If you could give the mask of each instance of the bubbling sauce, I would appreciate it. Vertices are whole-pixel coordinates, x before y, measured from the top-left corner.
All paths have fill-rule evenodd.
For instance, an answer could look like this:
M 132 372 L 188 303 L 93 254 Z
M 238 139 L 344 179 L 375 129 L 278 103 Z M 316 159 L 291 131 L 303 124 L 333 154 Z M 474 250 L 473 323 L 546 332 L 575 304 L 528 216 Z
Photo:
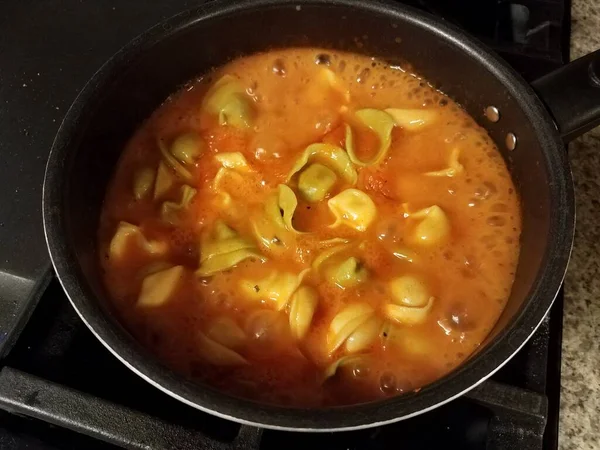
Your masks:
M 314 407 L 371 401 L 418 389 L 452 371 L 474 352 L 494 325 L 508 300 L 518 258 L 521 223 L 518 196 L 502 156 L 486 132 L 453 101 L 414 74 L 375 58 L 314 48 L 276 50 L 237 59 L 193 81 L 167 99 L 135 133 L 124 150 L 106 194 L 98 233 L 104 280 L 116 313 L 128 330 L 166 365 L 194 380 L 240 396 L 276 404 Z

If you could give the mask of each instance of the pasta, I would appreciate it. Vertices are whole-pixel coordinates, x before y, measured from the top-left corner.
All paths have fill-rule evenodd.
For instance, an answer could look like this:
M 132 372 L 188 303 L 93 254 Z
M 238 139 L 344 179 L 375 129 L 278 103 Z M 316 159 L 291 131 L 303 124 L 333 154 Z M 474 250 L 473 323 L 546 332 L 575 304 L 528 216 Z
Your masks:
M 385 307 L 385 314 L 390 318 L 400 323 L 411 325 L 422 323 L 426 320 L 427 316 L 433 305 L 433 298 L 430 298 L 427 303 L 423 306 L 416 307 L 392 304 L 387 304 Z
M 352 244 L 346 243 L 344 242 L 325 250 L 318 255 L 314 260 L 312 264 L 312 268 L 316 271 L 318 271 L 323 263 L 325 262 L 331 257 L 350 248 L 352 248 Z
M 222 209 L 231 209 L 233 200 L 231 195 L 226 186 L 238 185 L 243 182 L 243 177 L 252 172 L 244 156 L 238 152 L 231 153 L 222 153 L 215 155 L 215 160 L 222 166 L 217 172 L 212 183 L 212 188 L 216 195 L 213 203 L 217 205 Z
M 274 221 L 275 223 L 289 231 L 296 231 L 292 223 L 292 219 L 297 206 L 297 200 L 293 191 L 287 186 L 282 184 L 278 186 L 277 193 L 268 200 L 267 203 L 266 213 L 269 219 Z
M 365 231 L 375 218 L 377 211 L 374 203 L 367 194 L 356 189 L 347 189 L 328 201 L 329 208 L 337 219 L 330 227 L 335 227 L 344 224 L 353 228 L 359 231 Z
M 314 202 L 322 201 L 329 193 L 334 186 L 337 178 L 334 172 L 322 164 L 316 163 L 312 164 L 299 175 L 298 186 L 299 190 L 307 201 Z
M 263 279 L 253 280 L 242 280 L 240 287 L 246 296 L 256 301 L 265 300 L 274 302 L 275 310 L 282 310 L 287 304 L 291 296 L 301 283 L 302 279 L 306 273 L 306 270 L 298 274 L 274 271 Z
M 192 176 L 189 170 L 186 168 L 175 158 L 171 152 L 166 146 L 162 139 L 158 139 L 158 147 L 167 166 L 175 172 L 179 176 L 185 180 L 188 181 L 192 179 Z
M 324 143 L 316 143 L 308 146 L 300 158 L 296 162 L 292 168 L 288 176 L 288 181 L 297 173 L 303 169 L 309 161 L 316 160 L 327 166 L 333 171 L 337 173 L 345 182 L 351 185 L 356 184 L 357 178 L 357 173 L 347 153 L 340 147 Z
M 365 363 L 367 359 L 364 355 L 348 355 L 341 357 L 329 365 L 324 372 L 324 381 L 331 377 L 335 376 L 339 369 L 346 367 L 350 367 L 361 363 Z
M 197 192 L 196 190 L 189 186 L 183 185 L 181 188 L 181 198 L 179 202 L 166 201 L 162 204 L 161 211 L 161 216 L 164 221 L 172 225 L 178 224 L 178 214 L 189 207 Z
M 166 243 L 158 241 L 149 241 L 143 234 L 139 227 L 123 221 L 120 222 L 116 231 L 110 243 L 109 250 L 109 257 L 114 260 L 121 258 L 126 254 L 128 244 L 132 241 L 144 250 L 150 254 L 163 254 L 167 252 L 168 248 Z
M 241 348 L 247 342 L 247 337 L 245 333 L 233 319 L 227 316 L 223 316 L 215 319 L 207 330 L 206 337 L 228 348 L 232 349 Z
M 314 289 L 309 286 L 300 286 L 293 295 L 291 300 L 289 317 L 290 323 L 290 329 L 293 336 L 297 339 L 302 339 L 308 331 L 318 303 L 318 295 Z
M 350 125 L 346 125 L 346 130 L 345 143 L 347 151 L 351 161 L 358 166 L 369 166 L 379 164 L 387 153 L 391 144 L 391 135 L 394 124 L 394 120 L 387 112 L 374 109 L 361 109 L 355 113 L 356 118 L 377 135 L 379 147 L 375 155 L 370 161 L 364 162 L 359 159 L 355 154 L 353 133 Z
M 276 357 L 285 354 L 293 342 L 291 337 L 287 318 L 284 312 L 275 311 L 268 309 L 259 309 L 252 312 L 245 320 L 245 329 L 246 333 L 252 340 L 252 345 L 248 350 L 254 350 L 254 354 L 264 358 L 266 356 Z
M 487 133 L 454 102 L 418 76 L 376 59 L 322 49 L 296 48 L 271 51 L 236 59 L 202 76 L 168 98 L 129 140 L 106 192 L 98 233 L 98 249 L 106 292 L 118 318 L 139 341 L 169 367 L 195 381 L 253 400 L 302 407 L 322 407 L 371 401 L 419 389 L 453 371 L 478 347 L 499 317 L 508 298 L 518 258 L 521 215 L 517 192 L 500 154 Z
M 247 360 L 230 348 L 209 338 L 200 332 L 198 335 L 198 347 L 201 357 L 207 362 L 216 366 L 235 366 L 248 364 Z
M 397 125 L 408 131 L 416 131 L 424 127 L 434 124 L 438 116 L 438 112 L 434 110 L 416 109 L 389 108 L 384 111 L 389 114 L 393 119 L 396 125 Z
M 372 307 L 367 304 L 354 304 L 347 307 L 335 316 L 331 323 L 327 341 L 329 355 L 334 352 L 345 343 L 345 350 L 350 353 L 359 351 L 367 347 L 377 336 L 379 331 L 378 320 Z
M 431 298 L 424 283 L 416 277 L 408 275 L 404 275 L 395 279 L 390 282 L 391 297 L 395 303 L 413 307 L 421 307 L 427 304 Z
M 244 172 L 249 171 L 249 166 L 245 157 L 239 152 L 234 152 L 232 153 L 220 153 L 215 155 L 215 159 L 225 168 L 230 169 L 235 169 L 239 171 Z
M 134 175 L 133 190 L 134 196 L 136 200 L 140 200 L 146 196 L 149 193 L 153 186 L 155 178 L 155 170 L 147 167 L 143 167 L 136 171 Z
M 356 257 L 351 257 L 329 269 L 328 277 L 331 282 L 344 289 L 353 287 L 360 283 L 362 283 L 366 281 L 368 277 L 368 273 L 366 269 Z
M 145 307 L 155 307 L 160 306 L 172 299 L 180 282 L 184 272 L 184 266 L 174 266 L 174 267 L 156 272 L 146 277 L 143 282 L 138 300 L 138 305 Z
M 212 230 L 205 232 L 201 238 L 200 265 L 196 273 L 198 276 L 205 277 L 230 268 L 242 261 L 248 258 L 255 258 L 262 259 L 263 257 L 257 252 L 256 247 L 250 240 L 242 238 L 239 234 L 222 222 L 217 222 Z
M 407 213 L 409 218 L 418 221 L 413 232 L 413 240 L 421 245 L 429 246 L 432 245 L 438 245 L 447 238 L 450 233 L 450 223 L 444 211 L 437 205 L 432 206 L 413 213 Z
M 296 242 L 295 235 L 299 232 L 293 227 L 292 219 L 297 206 L 297 200 L 293 191 L 287 185 L 280 185 L 266 200 L 263 213 L 258 220 L 253 222 L 253 229 L 258 241 L 268 252 L 276 254 L 289 250 Z
M 208 113 L 218 115 L 218 120 L 220 125 L 229 125 L 240 128 L 246 128 L 250 126 L 253 113 L 250 99 L 248 98 L 242 85 L 233 77 L 229 75 L 225 75 L 216 83 L 206 97 L 203 107 Z
M 162 198 L 175 184 L 175 178 L 164 162 L 160 162 L 158 166 L 156 180 L 154 187 L 154 198 L 157 199 Z
M 172 155 L 182 164 L 193 164 L 198 159 L 205 149 L 205 144 L 201 137 L 196 133 L 190 132 L 191 133 L 186 133 L 179 136 L 173 141 L 171 148 Z

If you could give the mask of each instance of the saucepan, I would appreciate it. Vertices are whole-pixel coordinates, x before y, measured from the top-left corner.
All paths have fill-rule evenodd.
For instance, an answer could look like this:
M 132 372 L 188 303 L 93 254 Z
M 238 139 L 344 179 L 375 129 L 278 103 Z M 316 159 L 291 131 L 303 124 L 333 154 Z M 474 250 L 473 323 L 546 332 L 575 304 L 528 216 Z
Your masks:
M 165 21 L 140 36 L 112 57 L 90 80 L 67 113 L 56 138 L 47 164 L 43 196 L 44 232 L 56 273 L 74 308 L 97 338 L 122 362 L 147 381 L 177 399 L 199 409 L 227 419 L 261 427 L 310 431 L 339 430 L 369 427 L 409 418 L 444 404 L 477 386 L 500 368 L 522 347 L 542 322 L 560 288 L 571 252 L 575 219 L 572 181 L 564 143 L 600 123 L 600 52 L 586 56 L 529 85 L 492 51 L 460 30 L 439 19 L 399 4 L 345 0 L 249 0 L 210 2 Z M 416 71 L 460 103 L 487 130 L 502 152 L 521 198 L 523 213 L 521 254 L 510 299 L 499 320 L 476 354 L 450 374 L 418 391 L 376 402 L 317 410 L 268 405 L 234 397 L 207 386 L 196 384 L 172 372 L 150 355 L 111 315 L 101 279 L 96 243 L 99 214 L 105 190 L 124 145 L 135 129 L 167 96 L 189 80 L 236 57 L 273 48 L 290 46 L 314 46 L 358 52 L 392 61 L 409 61 Z

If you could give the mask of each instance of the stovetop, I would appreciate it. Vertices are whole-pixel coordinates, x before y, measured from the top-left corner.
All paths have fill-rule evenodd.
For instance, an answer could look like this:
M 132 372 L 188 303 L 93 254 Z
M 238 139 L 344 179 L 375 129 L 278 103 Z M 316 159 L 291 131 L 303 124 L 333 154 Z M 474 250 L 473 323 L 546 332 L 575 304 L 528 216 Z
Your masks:
M 41 228 L 41 188 L 46 158 L 63 115 L 80 89 L 100 65 L 129 40 L 157 22 L 181 10 L 196 5 L 199 1 L 172 0 L 168 2 L 73 0 L 7 0 L 0 3 L 0 154 L 4 159 L 0 171 L 4 194 L 0 198 L 0 449 L 106 449 L 110 448 L 249 449 L 307 448 L 313 444 L 333 449 L 429 449 L 438 447 L 468 449 L 557 449 L 558 408 L 560 387 L 560 357 L 562 322 L 562 292 L 549 315 L 529 343 L 498 373 L 465 396 L 431 412 L 397 424 L 362 431 L 331 434 L 302 434 L 261 430 L 239 425 L 201 413 L 172 399 L 137 377 L 105 350 L 75 314 L 52 274 Z M 568 62 L 570 0 L 452 0 L 409 0 L 405 1 L 458 24 L 496 50 L 529 81 Z

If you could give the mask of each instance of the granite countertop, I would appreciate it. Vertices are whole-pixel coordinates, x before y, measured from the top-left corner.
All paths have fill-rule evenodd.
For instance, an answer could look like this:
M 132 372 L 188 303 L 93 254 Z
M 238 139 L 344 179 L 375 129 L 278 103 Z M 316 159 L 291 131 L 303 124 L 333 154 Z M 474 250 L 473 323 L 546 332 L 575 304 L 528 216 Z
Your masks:
M 559 444 L 561 450 L 600 450 L 600 225 L 600 127 L 571 143 L 569 152 L 575 185 L 577 220 L 575 240 L 570 264 L 565 283 L 565 300 L 562 357 L 562 375 L 561 408 Z M 600 3 L 595 0 L 573 0 L 572 15 L 571 55 L 573 59 L 600 48 Z

